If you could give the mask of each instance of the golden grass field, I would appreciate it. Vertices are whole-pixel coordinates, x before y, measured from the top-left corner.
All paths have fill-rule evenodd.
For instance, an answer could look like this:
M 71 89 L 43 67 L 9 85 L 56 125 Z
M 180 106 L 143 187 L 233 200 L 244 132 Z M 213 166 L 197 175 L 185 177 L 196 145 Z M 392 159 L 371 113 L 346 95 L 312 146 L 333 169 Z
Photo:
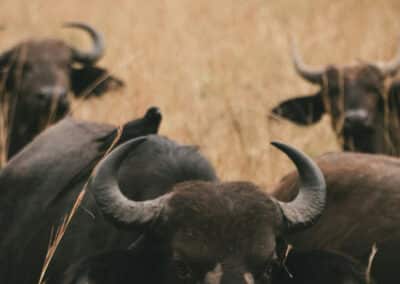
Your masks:
M 400 33 L 400 0 L 301 0 L 279 0 L 213 1 L 209 0 L 187 1 L 177 0 L 139 1 L 135 0 L 101 1 L 88 0 L 40 1 L 2 0 L 0 6 L 0 26 L 5 27 L 0 32 L 0 50 L 4 50 L 21 40 L 31 37 L 60 37 L 78 46 L 88 47 L 90 42 L 84 32 L 60 28 L 64 21 L 85 21 L 104 33 L 107 45 L 107 52 L 100 65 L 105 66 L 127 82 L 126 88 L 117 93 L 112 93 L 100 99 L 85 101 L 75 101 L 72 115 L 77 118 L 119 124 L 142 115 L 149 106 L 159 106 L 164 116 L 160 132 L 180 142 L 198 144 L 212 161 L 221 177 L 230 180 L 248 179 L 267 187 L 275 182 L 292 168 L 291 163 L 280 153 L 269 145 L 270 140 L 279 140 L 295 145 L 314 157 L 326 152 L 339 150 L 328 116 L 315 126 L 308 128 L 301 128 L 285 121 L 279 121 L 268 118 L 269 110 L 280 101 L 293 96 L 313 92 L 317 88 L 305 82 L 296 75 L 291 64 L 289 42 L 290 35 L 295 35 L 300 49 L 306 61 L 315 65 L 331 63 L 339 64 L 350 63 L 358 59 L 376 61 L 388 59 L 394 54 Z

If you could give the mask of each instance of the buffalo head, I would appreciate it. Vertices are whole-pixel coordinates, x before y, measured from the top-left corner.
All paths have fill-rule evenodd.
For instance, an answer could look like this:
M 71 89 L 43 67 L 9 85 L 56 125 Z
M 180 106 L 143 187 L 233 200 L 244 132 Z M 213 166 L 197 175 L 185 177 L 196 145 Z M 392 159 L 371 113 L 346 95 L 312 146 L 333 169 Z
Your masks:
M 280 143 L 273 144 L 287 154 L 297 167 L 301 181 L 301 189 L 297 197 L 291 202 L 283 203 L 269 196 L 256 185 L 250 182 L 226 182 L 218 181 L 203 159 L 191 148 L 181 146 L 160 136 L 148 136 L 135 139 L 121 145 L 100 162 L 88 186 L 98 206 L 105 216 L 116 226 L 123 230 L 144 231 L 144 237 L 150 244 L 148 252 L 151 260 L 157 262 L 152 266 L 152 271 L 143 278 L 136 278 L 136 283 L 203 283 L 208 284 L 273 283 L 272 272 L 280 263 L 279 258 L 281 253 L 279 244 L 284 237 L 294 231 L 301 230 L 313 224 L 321 214 L 325 204 L 326 192 L 324 179 L 319 169 L 307 156 L 291 147 Z M 118 180 L 120 166 L 128 156 L 142 166 L 129 169 L 130 178 L 135 181 L 135 189 L 125 189 L 129 196 L 122 193 Z M 150 192 L 155 198 L 148 200 L 142 200 L 140 191 Z M 162 183 L 173 185 L 166 188 L 158 188 Z M 89 282 L 87 274 L 80 277 Z M 141 264 L 132 263 L 132 269 Z M 194 173 L 207 173 L 197 177 Z M 164 192 L 160 196 L 153 192 Z M 140 262 L 147 262 L 143 257 Z
M 287 100 L 273 109 L 273 113 L 288 119 L 300 125 L 309 125 L 319 121 L 324 113 L 329 114 L 333 128 L 345 150 L 350 150 L 364 152 L 393 154 L 393 148 L 384 132 L 387 127 L 384 115 L 395 106 L 389 104 L 387 83 L 400 67 L 400 48 L 397 56 L 391 62 L 384 64 L 361 63 L 353 65 L 341 66 L 330 65 L 322 68 L 313 68 L 305 64 L 298 53 L 297 48 L 293 45 L 292 57 L 296 72 L 304 79 L 313 84 L 319 85 L 320 89 L 316 94 Z
M 104 52 L 104 42 L 101 34 L 88 25 L 81 23 L 67 23 L 66 27 L 78 28 L 88 32 L 93 41 L 92 50 L 85 52 L 69 45 L 63 41 L 55 39 L 29 40 L 21 43 L 0 55 L 0 68 L 1 104 L 8 107 L 6 122 L 8 133 L 8 157 L 12 156 L 42 130 L 48 125 L 60 119 L 68 113 L 70 104 L 68 94 L 71 93 L 78 97 L 83 96 L 99 95 L 111 88 L 119 87 L 123 85 L 122 81 L 109 76 L 106 70 L 95 66 L 96 62 L 101 58 Z

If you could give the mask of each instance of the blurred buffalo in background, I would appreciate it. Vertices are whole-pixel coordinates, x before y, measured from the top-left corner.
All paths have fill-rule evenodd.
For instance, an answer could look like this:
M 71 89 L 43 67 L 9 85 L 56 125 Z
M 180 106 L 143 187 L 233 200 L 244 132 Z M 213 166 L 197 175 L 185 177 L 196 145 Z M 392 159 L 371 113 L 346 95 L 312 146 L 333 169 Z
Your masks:
M 11 157 L 49 125 L 59 120 L 68 113 L 70 106 L 68 95 L 71 91 L 77 97 L 99 96 L 108 90 L 117 88 L 123 85 L 122 81 L 109 75 L 107 71 L 94 65 L 101 58 L 104 52 L 105 45 L 101 34 L 87 24 L 73 22 L 65 24 L 66 27 L 77 28 L 87 32 L 93 40 L 92 50 L 85 52 L 71 46 L 62 40 L 54 39 L 31 39 L 18 44 L 0 55 L 0 104 L 3 108 L 5 133 L 6 141 L 3 146 L 7 154 L 7 158 Z
M 309 82 L 320 86 L 320 90 L 314 94 L 287 100 L 280 104 L 271 111 L 276 114 L 300 125 L 310 125 L 319 121 L 324 113 L 330 114 L 331 124 L 344 150 L 371 153 L 382 153 L 392 155 L 400 154 L 400 122 L 398 112 L 400 89 L 400 83 L 396 80 L 395 76 L 400 67 L 400 45 L 397 56 L 387 63 L 362 63 L 342 66 L 330 65 L 320 68 L 313 68 L 305 64 L 298 52 L 294 43 L 292 54 L 295 70 L 301 77 Z

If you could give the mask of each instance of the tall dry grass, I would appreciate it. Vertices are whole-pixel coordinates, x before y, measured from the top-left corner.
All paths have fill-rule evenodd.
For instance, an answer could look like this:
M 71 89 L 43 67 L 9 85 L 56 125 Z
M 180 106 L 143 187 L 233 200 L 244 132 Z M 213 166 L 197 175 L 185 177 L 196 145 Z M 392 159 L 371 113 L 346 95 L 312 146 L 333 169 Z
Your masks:
M 90 42 L 82 32 L 62 29 L 61 25 L 63 21 L 81 20 L 92 24 L 105 34 L 107 45 L 107 53 L 101 63 L 127 82 L 127 87 L 119 93 L 114 93 L 101 99 L 74 103 L 74 116 L 85 119 L 118 124 L 141 115 L 149 105 L 158 105 L 165 115 L 160 132 L 179 141 L 198 144 L 216 166 L 220 175 L 226 179 L 250 179 L 267 187 L 278 180 L 291 166 L 286 158 L 268 145 L 271 140 L 281 140 L 295 145 L 313 156 L 339 149 L 327 117 L 311 128 L 299 128 L 285 121 L 278 121 L 267 118 L 268 111 L 281 100 L 300 94 L 311 93 L 316 89 L 296 76 L 290 61 L 288 36 L 295 34 L 305 59 L 311 64 L 348 63 L 357 59 L 372 60 L 385 60 L 393 55 L 400 31 L 400 2 L 395 0 L 357 0 L 335 1 L 328 0 L 280 1 L 254 0 L 238 1 L 218 0 L 181 1 L 177 0 L 161 1 L 143 1 L 123 0 L 117 1 L 40 1 L 2 0 L 0 7 L 0 24 L 6 28 L 1 31 L 0 49 L 4 50 L 20 40 L 30 37 L 56 36 L 82 47 L 87 47 Z
M 151 105 L 158 105 L 165 114 L 160 133 L 182 142 L 198 144 L 215 165 L 221 177 L 225 179 L 249 179 L 268 188 L 293 166 L 283 155 L 268 145 L 271 140 L 279 140 L 290 143 L 302 149 L 312 156 L 339 149 L 328 118 L 307 129 L 294 126 L 287 122 L 268 118 L 268 111 L 280 101 L 296 95 L 311 93 L 317 89 L 297 77 L 290 63 L 288 36 L 295 35 L 304 56 L 311 64 L 346 63 L 359 59 L 368 60 L 385 60 L 393 55 L 400 32 L 400 0 L 305 0 L 301 1 L 287 0 L 186 1 L 180 0 L 150 0 L 146 1 L 128 0 L 111 1 L 99 0 L 38 1 L 2 0 L 0 6 L 0 36 L 0 50 L 4 50 L 19 41 L 31 37 L 58 36 L 78 46 L 88 47 L 90 41 L 79 31 L 60 29 L 63 21 L 80 20 L 90 23 L 105 34 L 107 45 L 107 54 L 101 62 L 128 83 L 124 90 L 95 100 L 74 102 L 73 113 L 76 118 L 119 124 L 141 115 Z

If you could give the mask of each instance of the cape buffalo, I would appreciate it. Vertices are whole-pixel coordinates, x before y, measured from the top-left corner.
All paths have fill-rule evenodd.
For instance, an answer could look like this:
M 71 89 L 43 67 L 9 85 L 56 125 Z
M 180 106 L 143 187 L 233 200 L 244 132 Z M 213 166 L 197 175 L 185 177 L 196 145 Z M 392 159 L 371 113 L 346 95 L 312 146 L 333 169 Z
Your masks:
M 320 215 L 325 205 L 325 181 L 319 169 L 307 156 L 291 147 L 280 143 L 273 143 L 291 158 L 300 173 L 301 189 L 294 200 L 288 203 L 277 201 L 251 182 L 223 182 L 218 179 L 211 165 L 199 152 L 196 147 L 181 145 L 161 136 L 151 135 L 131 140 L 121 145 L 99 163 L 89 183 L 88 190 L 61 242 L 47 272 L 47 283 L 194 283 L 222 284 L 249 283 L 274 283 L 273 274 L 282 254 L 282 240 L 294 232 L 303 230 L 313 225 Z M 6 283 L 36 283 L 41 269 L 54 227 L 59 224 L 81 190 L 90 171 L 100 156 L 99 146 L 106 136 L 99 126 L 73 123 L 67 120 L 47 130 L 13 159 L 0 174 L 2 219 L 0 241 L 0 281 Z M 357 283 L 355 276 L 347 269 L 352 279 Z
M 400 47 L 397 55 L 391 62 L 384 64 L 361 63 L 353 65 L 339 66 L 331 65 L 317 69 L 307 66 L 302 60 L 294 44 L 292 55 L 295 69 L 300 76 L 309 82 L 320 86 L 320 90 L 314 94 L 287 100 L 272 109 L 272 113 L 285 118 L 300 125 L 308 125 L 318 122 L 324 113 L 330 114 L 331 124 L 344 150 L 371 153 L 380 153 L 394 155 L 400 155 L 400 119 L 398 113 L 400 90 L 395 86 L 399 84 L 394 76 L 400 67 Z
M 105 48 L 102 35 L 88 25 L 74 22 L 66 24 L 66 27 L 77 28 L 89 33 L 93 41 L 93 47 L 91 51 L 85 52 L 73 47 L 61 40 L 55 39 L 31 39 L 21 43 L 0 54 L 0 105 L 5 108 L 6 117 L 1 118 L 5 121 L 5 128 L 7 132 L 7 145 L 3 145 L 9 158 L 17 152 L 48 125 L 57 121 L 66 115 L 69 110 L 70 103 L 67 93 L 71 92 L 78 97 L 89 97 L 93 95 L 101 95 L 109 89 L 114 89 L 123 85 L 122 81 L 109 75 L 105 69 L 95 66 L 96 62 L 102 57 Z
M 351 256 L 366 264 L 373 245 L 377 246 L 377 253 L 372 264 L 372 275 L 376 282 L 385 284 L 400 283 L 400 277 L 398 271 L 400 244 L 400 159 L 381 155 L 350 153 L 331 153 L 318 158 L 317 163 L 325 175 L 327 186 L 327 206 L 317 224 L 305 231 L 292 235 L 288 238 L 295 248 L 303 250 L 316 249 L 329 249 L 341 252 Z M 280 200 L 289 201 L 297 196 L 298 186 L 300 180 L 294 172 L 287 176 L 274 188 L 275 196 Z

